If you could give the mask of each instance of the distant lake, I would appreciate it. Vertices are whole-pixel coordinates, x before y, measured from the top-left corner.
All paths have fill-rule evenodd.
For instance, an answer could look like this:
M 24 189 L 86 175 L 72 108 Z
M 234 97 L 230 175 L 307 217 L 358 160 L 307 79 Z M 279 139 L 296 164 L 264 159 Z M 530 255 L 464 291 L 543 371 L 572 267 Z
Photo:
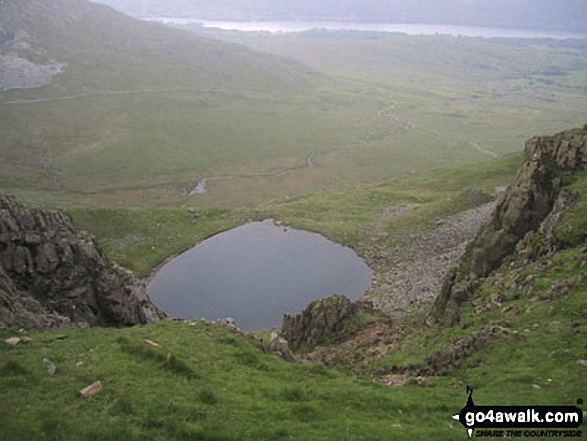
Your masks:
M 172 317 L 185 319 L 204 318 L 211 320 L 229 317 L 234 319 L 237 326 L 247 330 L 260 330 L 280 327 L 284 313 L 300 313 L 310 301 L 336 294 L 344 294 L 355 301 L 368 290 L 373 272 L 353 250 L 331 241 L 318 234 L 277 226 L 271 220 L 260 222 L 253 222 L 212 237 L 170 261 L 159 270 L 147 288 L 147 292 L 154 303 Z
M 539 39 L 544 38 L 559 39 L 578 38 L 585 39 L 587 35 L 558 32 L 507 29 L 497 28 L 449 25 L 405 24 L 396 24 L 349 22 L 317 21 L 255 21 L 251 22 L 225 21 L 214 21 L 185 18 L 148 18 L 147 20 L 179 25 L 198 24 L 204 28 L 211 29 L 229 30 L 245 32 L 265 32 L 274 34 L 287 33 L 297 33 L 315 30 L 338 31 L 348 30 L 353 31 L 395 33 L 411 35 L 445 35 L 490 38 L 510 38 Z

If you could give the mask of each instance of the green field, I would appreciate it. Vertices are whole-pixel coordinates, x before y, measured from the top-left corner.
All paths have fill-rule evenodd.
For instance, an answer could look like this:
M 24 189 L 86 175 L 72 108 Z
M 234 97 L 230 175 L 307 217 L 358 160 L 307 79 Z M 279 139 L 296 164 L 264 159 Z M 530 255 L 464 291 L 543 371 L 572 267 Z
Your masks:
M 89 20 L 58 28 L 51 20 L 25 22 L 16 14 L 7 25 L 35 26 L 36 43 L 68 67 L 48 87 L 0 92 L 0 191 L 15 194 L 28 203 L 69 208 L 80 227 L 94 233 L 110 257 L 143 277 L 166 258 L 215 233 L 254 219 L 273 217 L 301 228 L 320 232 L 337 241 L 358 249 L 374 241 L 387 247 L 438 218 L 472 206 L 458 197 L 464 187 L 479 188 L 491 195 L 498 186 L 507 186 L 516 169 L 519 153 L 528 137 L 582 125 L 587 117 L 584 104 L 587 93 L 587 43 L 583 41 L 517 41 L 353 33 L 313 33 L 296 35 L 214 34 L 228 43 L 155 24 L 123 19 L 94 6 L 106 25 Z M 418 202 L 422 207 L 384 225 L 388 239 L 364 237 L 365 228 L 376 219 L 378 211 L 399 202 Z M 202 178 L 207 178 L 208 192 L 189 195 Z M 78 6 L 73 0 L 59 0 L 74 12 Z M 103 40 L 104 25 L 112 38 Z
M 496 187 L 508 186 L 521 161 L 520 154 L 511 154 L 495 160 L 490 160 L 474 165 L 453 168 L 426 175 L 394 180 L 378 184 L 357 186 L 353 188 L 324 190 L 283 200 L 274 200 L 248 207 L 200 207 L 193 205 L 182 207 L 73 207 L 68 210 L 79 227 L 94 234 L 99 244 L 112 259 L 135 272 L 140 277 L 146 277 L 154 267 L 171 255 L 187 249 L 202 240 L 216 233 L 250 221 L 271 218 L 300 229 L 317 232 L 337 242 L 358 250 L 376 245 L 392 249 L 409 235 L 431 228 L 437 220 L 476 206 L 480 202 L 468 200 L 460 191 L 464 188 L 474 188 L 493 198 Z M 371 224 L 377 220 L 381 210 L 400 203 L 418 203 L 418 209 L 385 220 L 382 225 L 386 236 L 374 236 L 366 232 Z
M 321 33 L 278 36 L 256 35 L 213 35 L 242 43 L 255 51 L 153 24 L 133 23 L 109 25 L 114 38 L 104 50 L 100 45 L 94 23 L 78 47 L 66 42 L 83 33 L 80 27 L 57 32 L 38 25 L 48 54 L 69 65 L 48 87 L 0 92 L 1 138 L 0 190 L 16 194 L 29 201 L 68 206 L 212 206 L 241 207 L 308 194 L 316 190 L 343 189 L 491 159 L 520 150 L 526 138 L 582 125 L 587 117 L 584 104 L 587 93 L 587 46 L 585 41 L 489 40 L 459 37 Z M 208 178 L 208 193 L 188 195 L 199 180 Z M 125 48 L 124 39 L 129 38 L 137 47 Z

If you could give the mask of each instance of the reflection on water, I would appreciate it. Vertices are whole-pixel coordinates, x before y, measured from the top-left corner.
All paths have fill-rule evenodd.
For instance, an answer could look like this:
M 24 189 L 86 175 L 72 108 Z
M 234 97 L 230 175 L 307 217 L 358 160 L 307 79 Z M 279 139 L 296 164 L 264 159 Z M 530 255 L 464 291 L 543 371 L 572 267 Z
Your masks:
M 361 297 L 369 287 L 372 271 L 350 248 L 344 247 L 314 233 L 275 226 L 271 220 L 254 222 L 214 236 L 174 259 L 160 269 L 148 287 L 148 293 L 154 303 L 172 317 L 188 319 L 201 317 L 211 320 L 228 317 L 233 317 L 238 327 L 249 330 L 267 329 L 280 326 L 283 314 L 300 312 L 310 301 L 334 294 L 344 294 L 353 300 Z
M 182 25 L 197 24 L 204 28 L 246 32 L 263 32 L 275 34 L 288 33 L 297 33 L 315 30 L 338 31 L 357 31 L 366 32 L 397 33 L 411 35 L 445 35 L 490 38 L 513 38 L 536 39 L 547 38 L 556 39 L 579 38 L 587 38 L 587 35 L 561 32 L 554 32 L 534 30 L 524 30 L 468 26 L 398 23 L 374 23 L 352 22 L 318 21 L 218 21 L 202 20 L 191 18 L 168 18 L 153 17 L 145 20 Z

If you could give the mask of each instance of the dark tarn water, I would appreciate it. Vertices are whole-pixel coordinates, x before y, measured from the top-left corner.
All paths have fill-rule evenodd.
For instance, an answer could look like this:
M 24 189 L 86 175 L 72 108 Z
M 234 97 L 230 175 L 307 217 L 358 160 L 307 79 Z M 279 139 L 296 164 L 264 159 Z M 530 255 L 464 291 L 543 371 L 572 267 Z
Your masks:
M 276 226 L 271 220 L 261 222 L 253 222 L 212 237 L 172 260 L 158 271 L 147 290 L 151 300 L 171 317 L 186 319 L 203 318 L 210 320 L 231 317 L 235 320 L 237 326 L 246 330 L 260 330 L 280 327 L 284 313 L 300 313 L 310 301 L 336 294 L 344 294 L 354 300 L 362 296 L 370 286 L 372 271 L 353 250 L 328 240 L 318 234 Z

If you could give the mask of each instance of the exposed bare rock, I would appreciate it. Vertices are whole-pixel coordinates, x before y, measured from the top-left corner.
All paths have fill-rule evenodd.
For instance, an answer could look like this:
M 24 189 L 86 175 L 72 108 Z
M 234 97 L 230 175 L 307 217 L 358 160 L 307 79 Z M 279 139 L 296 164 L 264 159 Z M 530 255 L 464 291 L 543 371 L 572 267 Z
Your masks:
M 96 394 L 102 390 L 102 383 L 99 381 L 97 381 L 79 391 L 78 396 L 81 398 L 87 398 Z
M 356 333 L 349 338 L 334 344 L 330 344 L 315 347 L 311 352 L 304 354 L 304 359 L 311 362 L 320 362 L 326 365 L 345 365 L 356 363 L 357 359 L 362 360 L 362 364 L 366 365 L 382 358 L 399 347 L 401 340 L 405 338 L 408 332 L 417 332 L 414 328 L 410 327 L 409 329 L 399 322 L 395 323 L 387 319 L 379 319 L 363 327 Z
M 65 65 L 61 63 L 56 63 L 38 64 L 20 57 L 13 53 L 5 55 L 0 55 L 0 91 L 6 91 L 14 89 L 27 89 L 41 87 L 49 84 L 53 81 L 53 76 L 63 71 Z
M 280 357 L 287 361 L 297 361 L 289 346 L 286 340 L 281 337 L 279 337 L 277 333 L 273 332 L 272 331 L 271 335 L 269 347 L 270 350 L 279 353 Z
M 468 244 L 474 238 L 482 224 L 490 215 L 495 206 L 494 202 L 483 203 L 488 200 L 485 198 L 478 207 L 448 217 L 438 221 L 433 230 L 420 234 L 411 236 L 409 240 L 389 250 L 384 247 L 365 246 L 358 249 L 359 254 L 366 259 L 370 267 L 376 270 L 372 286 L 365 298 L 373 302 L 376 308 L 391 316 L 401 316 L 414 311 L 430 307 L 441 288 L 446 272 L 458 263 Z M 469 194 L 471 190 L 463 190 Z
M 41 329 L 56 328 L 77 324 L 95 326 L 125 326 L 156 321 L 165 315 L 148 300 L 144 285 L 129 272 L 115 264 L 109 263 L 90 237 L 75 228 L 70 218 L 63 212 L 27 208 L 19 204 L 12 197 L 0 196 L 0 329 L 21 327 Z
M 31 36 L 26 32 L 18 27 L 13 26 L 13 22 L 4 20 L 4 27 L 9 25 L 10 29 L 0 27 L 0 91 L 6 91 L 14 89 L 25 89 L 41 87 L 51 83 L 55 75 L 63 71 L 66 65 L 53 60 L 48 60 L 44 49 L 31 45 Z M 0 14 L 8 12 L 4 10 Z
M 336 295 L 311 302 L 301 314 L 294 315 L 286 314 L 284 317 L 282 327 L 282 334 L 289 344 L 290 348 L 295 351 L 301 347 L 312 347 L 318 344 L 323 343 L 337 335 L 341 329 L 344 319 L 357 312 L 358 306 L 350 301 L 345 295 Z
M 492 323 L 484 328 L 465 337 L 455 339 L 440 348 L 429 356 L 426 362 L 426 367 L 421 370 L 420 374 L 425 375 L 444 375 L 452 373 L 459 365 L 461 362 L 483 348 L 489 343 L 502 341 L 507 338 L 522 338 L 517 332 L 510 329 L 505 321 L 498 323 Z
M 426 321 L 430 325 L 436 322 L 454 324 L 458 319 L 459 305 L 472 297 L 481 279 L 487 276 L 501 265 L 506 258 L 519 254 L 522 265 L 563 245 L 558 242 L 553 232 L 555 227 L 561 220 L 565 211 L 574 201 L 574 195 L 563 187 L 563 176 L 587 169 L 587 125 L 581 129 L 560 133 L 551 137 L 536 137 L 526 141 L 525 152 L 525 160 L 518 172 L 514 181 L 498 203 L 494 213 L 483 227 L 461 261 L 457 272 L 447 278 Z M 540 245 L 536 251 L 538 241 Z
M 4 341 L 7 345 L 12 346 L 16 346 L 21 340 L 20 338 L 16 337 L 10 337 Z
M 44 360 L 43 358 L 43 362 L 46 366 L 47 372 L 51 376 L 55 374 L 56 370 L 56 365 L 52 362 L 49 360 L 45 358 Z
M 525 162 L 519 170 L 514 182 L 498 205 L 491 219 L 478 236 L 472 254 L 470 270 L 475 276 L 486 276 L 493 270 L 498 267 L 506 256 L 511 254 L 518 242 L 530 231 L 537 230 L 551 212 L 561 190 L 563 174 L 587 168 L 587 150 L 585 143 L 587 136 L 587 126 L 577 134 L 569 136 L 539 137 L 533 138 L 526 142 L 525 151 Z

